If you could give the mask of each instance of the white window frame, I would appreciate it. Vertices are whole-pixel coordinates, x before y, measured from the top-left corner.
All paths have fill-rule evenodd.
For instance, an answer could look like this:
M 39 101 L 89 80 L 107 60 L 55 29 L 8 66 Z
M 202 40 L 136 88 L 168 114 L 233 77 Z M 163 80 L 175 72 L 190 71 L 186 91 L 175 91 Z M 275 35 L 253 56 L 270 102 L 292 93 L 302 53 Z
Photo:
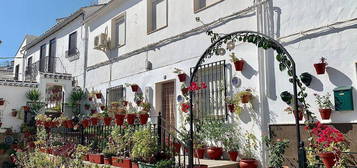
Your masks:
M 126 14 L 125 12 L 121 14 L 120 14 L 113 19 L 112 18 L 111 35 L 111 47 L 114 48 L 119 48 L 126 45 L 127 33 L 126 34 L 127 30 Z M 124 38 L 124 42 L 123 44 L 119 44 L 119 40 L 117 36 L 117 33 L 119 33 L 116 26 L 118 22 L 122 22 L 120 21 L 124 21 Z
M 120 85 L 115 87 L 109 88 L 107 90 L 107 102 L 109 106 L 112 102 L 120 101 L 125 100 L 126 100 L 126 90 L 124 86 L 122 85 Z M 119 98 L 118 100 L 114 100 L 114 98 L 116 98 L 115 96 L 111 95 L 111 93 L 114 94 L 118 92 L 122 92 L 122 97 L 117 97 Z
M 156 32 L 165 28 L 168 27 L 168 0 L 147 0 L 147 34 L 150 34 Z M 167 23 L 160 27 L 155 27 L 157 28 L 153 29 L 153 4 L 157 2 L 162 2 L 160 1 L 165 1 L 166 5 L 166 13 L 165 11 L 166 17 L 165 15 L 166 19 L 165 21 Z
M 200 0 L 193 0 L 193 7 L 194 13 L 197 13 L 213 6 L 225 0 L 216 0 L 218 1 L 211 4 L 204 6 L 206 7 L 202 7 L 200 8 L 199 6 Z

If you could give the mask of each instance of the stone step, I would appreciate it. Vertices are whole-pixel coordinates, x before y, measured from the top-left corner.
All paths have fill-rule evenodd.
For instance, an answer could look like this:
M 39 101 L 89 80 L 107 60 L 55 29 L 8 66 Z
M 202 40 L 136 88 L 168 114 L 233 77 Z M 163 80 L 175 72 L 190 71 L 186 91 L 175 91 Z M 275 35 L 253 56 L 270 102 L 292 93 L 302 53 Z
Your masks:
M 230 161 L 226 160 L 215 160 L 203 159 L 199 159 L 199 162 L 197 158 L 194 159 L 194 164 L 198 164 L 198 163 L 206 165 L 208 165 L 209 168 L 238 168 L 239 163 L 237 162 Z M 188 158 L 186 155 L 186 159 L 185 161 L 187 166 L 188 164 Z M 182 164 L 184 158 L 182 155 L 181 158 L 181 162 Z M 176 157 L 176 161 L 178 162 L 179 157 Z

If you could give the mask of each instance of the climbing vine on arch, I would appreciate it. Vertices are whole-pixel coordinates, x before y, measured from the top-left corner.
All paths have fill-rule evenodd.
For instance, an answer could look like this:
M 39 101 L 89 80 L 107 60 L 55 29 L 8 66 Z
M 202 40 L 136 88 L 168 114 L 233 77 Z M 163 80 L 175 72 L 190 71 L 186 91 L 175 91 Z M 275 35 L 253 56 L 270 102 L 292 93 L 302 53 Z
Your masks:
M 230 50 L 230 47 L 226 46 L 234 44 L 241 42 L 242 43 L 250 43 L 254 44 L 259 48 L 261 48 L 265 50 L 272 49 L 277 53 L 275 57 L 279 64 L 279 71 L 286 71 L 289 77 L 289 82 L 293 83 L 293 71 L 292 62 L 288 58 L 287 54 L 284 49 L 273 40 L 262 36 L 256 33 L 250 32 L 243 32 L 245 31 L 234 33 L 228 34 L 223 37 L 218 33 L 214 32 L 210 30 L 206 32 L 211 38 L 211 43 L 214 45 L 205 52 L 206 56 L 198 62 L 200 64 L 206 61 L 204 60 L 213 56 L 214 55 L 225 55 L 226 49 Z M 306 92 L 306 88 L 298 77 L 296 77 L 296 82 L 299 89 L 297 96 L 300 103 L 304 106 L 304 110 L 306 113 L 308 123 L 312 123 L 316 118 L 314 114 L 309 110 L 310 105 L 306 100 L 308 95 Z M 289 99 L 284 101 L 287 103 L 292 102 L 292 96 L 289 92 L 285 91 L 283 92 Z

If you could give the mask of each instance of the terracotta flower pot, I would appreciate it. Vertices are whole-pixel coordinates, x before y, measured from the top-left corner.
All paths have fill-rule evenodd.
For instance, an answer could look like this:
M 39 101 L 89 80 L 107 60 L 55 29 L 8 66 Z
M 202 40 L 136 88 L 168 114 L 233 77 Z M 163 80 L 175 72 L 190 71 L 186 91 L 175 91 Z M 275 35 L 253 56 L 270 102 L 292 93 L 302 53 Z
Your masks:
M 179 153 L 181 148 L 181 144 L 176 142 L 173 142 L 173 148 L 175 153 Z
M 252 95 L 248 94 L 244 95 L 242 95 L 241 102 L 245 104 L 246 103 L 248 103 L 251 99 Z
M 124 101 L 122 102 L 123 106 L 127 107 L 126 106 L 128 105 L 128 101 Z
M 118 157 L 112 157 L 112 165 L 117 167 L 126 168 L 132 168 L 132 163 L 130 159 L 128 158 L 123 158 L 125 159 Z
M 82 124 L 83 128 L 87 128 L 88 127 L 90 123 L 88 119 L 86 119 L 82 121 Z
M 115 123 L 119 126 L 123 125 L 125 117 L 125 114 L 115 114 Z
M 210 159 L 216 160 L 220 159 L 223 153 L 223 149 L 219 147 L 209 147 L 207 150 L 207 154 Z
M 111 124 L 112 118 L 110 117 L 105 117 L 103 118 L 104 124 L 105 126 L 109 126 Z
M 98 125 L 99 119 L 97 117 L 94 117 L 90 118 L 90 119 L 92 127 L 93 126 L 94 126 Z
M 182 74 L 178 74 L 179 81 L 181 82 L 185 82 L 186 80 L 186 76 L 188 76 L 184 73 Z
M 17 115 L 17 111 L 12 111 L 11 113 L 12 117 L 16 117 Z
M 254 159 L 244 159 L 244 158 L 240 160 L 239 164 L 240 168 L 257 168 L 258 166 L 257 161 Z
M 23 110 L 26 112 L 30 111 L 30 107 L 28 106 L 23 106 Z
M 300 122 L 303 118 L 303 112 L 302 111 L 298 111 L 298 118 Z M 295 115 L 296 111 L 294 109 L 294 118 L 296 114 Z
M 104 158 L 104 164 L 108 165 L 112 165 L 112 158 L 111 157 L 109 158 Z
M 84 105 L 85 110 L 89 110 L 90 109 L 90 105 L 89 104 L 85 104 L 87 105 Z
M 325 120 L 330 119 L 331 114 L 332 110 L 330 109 L 319 109 L 320 114 L 322 119 Z
M 46 121 L 45 120 L 44 125 L 46 128 L 50 128 L 51 124 L 51 122 L 50 121 Z
M 228 154 L 231 161 L 236 161 L 239 153 L 237 152 L 239 151 L 229 151 Z
M 72 120 L 68 120 L 67 119 L 66 124 L 68 128 L 73 128 L 74 127 L 73 122 Z
M 100 107 L 100 108 L 102 111 L 105 110 L 105 106 L 103 105 L 101 106 Z
M 319 156 L 326 168 L 331 168 L 335 165 L 336 161 L 335 158 L 336 160 L 336 155 L 334 153 L 330 152 L 325 152 L 327 153 L 320 153 Z
M 229 104 L 227 105 L 230 112 L 234 112 L 235 108 L 235 105 L 233 104 Z
M 0 120 L 0 128 L 2 126 L 2 122 Z
M 234 63 L 236 72 L 237 71 L 242 71 L 244 66 L 245 61 L 243 60 L 238 60 L 240 61 L 235 61 Z
M 206 149 L 204 148 L 199 148 L 195 150 L 195 152 L 194 156 L 200 159 L 203 159 L 204 157 L 204 156 Z
M 86 154 L 84 157 L 85 162 L 86 161 L 89 161 L 89 154 Z
M 131 88 L 133 92 L 137 92 L 139 88 L 139 86 L 135 84 L 131 85 Z
M 93 97 L 88 97 L 88 100 L 91 101 L 93 100 Z
M 96 97 L 97 99 L 101 99 L 102 98 L 102 94 L 100 93 L 96 93 Z
M 0 100 L 0 106 L 4 105 L 5 104 L 5 100 Z
M 101 154 L 89 154 L 89 161 L 95 163 L 99 164 L 103 164 L 104 162 L 104 156 Z
M 326 67 L 326 63 L 316 63 L 318 64 L 314 64 L 315 69 L 318 75 L 319 74 L 324 74 L 325 72 Z
M 140 124 L 144 125 L 147 124 L 149 116 L 150 115 L 146 113 L 144 114 L 139 114 Z
M 136 115 L 137 114 L 127 114 L 126 117 L 127 121 L 129 125 L 133 125 L 135 123 Z
M 189 89 L 187 88 L 182 88 L 181 91 L 183 95 L 186 95 L 188 93 Z

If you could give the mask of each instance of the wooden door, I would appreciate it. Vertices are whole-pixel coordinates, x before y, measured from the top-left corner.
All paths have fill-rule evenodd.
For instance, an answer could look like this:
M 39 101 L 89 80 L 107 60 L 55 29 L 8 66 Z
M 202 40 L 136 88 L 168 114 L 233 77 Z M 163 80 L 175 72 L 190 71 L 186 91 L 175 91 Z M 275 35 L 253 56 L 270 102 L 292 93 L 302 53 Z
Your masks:
M 175 107 L 175 97 L 174 93 L 175 87 L 175 83 L 173 82 L 170 82 L 162 84 L 162 103 L 161 101 L 162 109 L 162 116 L 163 118 L 166 122 L 163 123 L 165 127 L 169 129 L 171 124 L 171 127 L 176 127 Z

